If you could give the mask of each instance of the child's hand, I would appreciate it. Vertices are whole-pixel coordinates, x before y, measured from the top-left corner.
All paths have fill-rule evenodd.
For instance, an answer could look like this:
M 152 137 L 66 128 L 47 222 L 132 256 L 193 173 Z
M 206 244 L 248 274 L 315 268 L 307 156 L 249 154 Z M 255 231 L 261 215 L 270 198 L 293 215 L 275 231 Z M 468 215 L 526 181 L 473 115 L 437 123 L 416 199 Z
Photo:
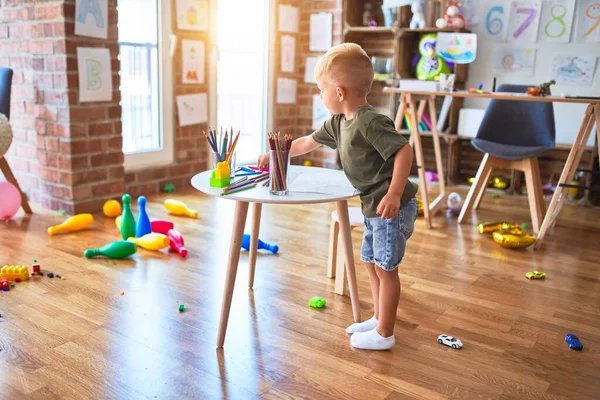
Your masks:
M 269 153 L 265 153 L 260 156 L 259 157 L 257 164 L 258 167 L 261 171 L 268 167 L 270 158 L 270 154 Z
M 398 215 L 401 196 L 395 193 L 388 192 L 382 199 L 377 208 L 377 214 L 381 215 L 381 219 L 390 219 L 394 218 Z

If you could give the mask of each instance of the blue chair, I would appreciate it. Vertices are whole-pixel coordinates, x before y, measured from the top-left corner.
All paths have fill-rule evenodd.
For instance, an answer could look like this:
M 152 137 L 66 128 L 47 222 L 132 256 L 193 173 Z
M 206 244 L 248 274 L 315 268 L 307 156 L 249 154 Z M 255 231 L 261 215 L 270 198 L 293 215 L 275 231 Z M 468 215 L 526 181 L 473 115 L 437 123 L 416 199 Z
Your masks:
M 512 101 L 492 100 L 487 109 L 476 137 L 471 143 L 478 150 L 485 153 L 474 182 L 467 196 L 457 222 L 462 223 L 473 207 L 478 208 L 485 192 L 490 175 L 494 168 L 511 168 L 524 171 L 525 175 L 533 228 L 534 232 L 538 232 L 545 212 L 545 206 L 541 179 L 537 157 L 555 146 L 555 122 L 552 102 Z M 504 84 L 498 88 L 498 92 L 521 93 L 526 93 L 528 86 Z
M 4 114 L 8 119 L 10 116 L 11 90 L 13 71 L 9 68 L 0 67 L 0 114 Z M 7 181 L 13 184 L 21 193 L 22 200 L 21 205 L 27 214 L 31 214 L 32 212 L 26 196 L 20 187 L 6 159 L 3 154 L 0 154 L 0 169 Z

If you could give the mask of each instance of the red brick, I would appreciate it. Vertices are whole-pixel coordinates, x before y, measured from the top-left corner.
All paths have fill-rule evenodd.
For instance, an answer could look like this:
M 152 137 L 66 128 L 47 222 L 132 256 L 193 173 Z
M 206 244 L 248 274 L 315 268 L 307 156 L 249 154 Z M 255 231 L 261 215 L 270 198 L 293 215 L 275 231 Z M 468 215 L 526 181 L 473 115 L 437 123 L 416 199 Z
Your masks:
M 121 118 L 121 106 L 115 106 L 113 107 L 109 107 L 108 110 L 108 114 L 109 118 Z
M 34 11 L 34 18 L 37 20 L 46 20 L 55 19 L 59 17 L 63 16 L 62 4 L 48 4 L 50 5 L 35 6 Z
M 40 54 L 53 54 L 54 50 L 54 45 L 52 40 L 36 40 L 29 42 L 29 51 L 33 54 L 39 55 Z
M 54 52 L 57 54 L 66 54 L 67 52 L 67 47 L 66 40 L 62 39 L 63 40 L 56 40 L 54 43 Z
M 111 150 L 121 150 L 123 146 L 123 141 L 122 136 L 117 136 L 119 137 L 116 137 L 109 139 L 107 143 L 108 145 L 108 149 Z
M 90 124 L 89 128 L 89 132 L 90 136 L 100 136 L 111 135 L 114 133 L 113 130 L 113 124 L 111 123 L 93 123 L 95 124 Z
M 70 117 L 71 122 L 87 122 L 93 120 L 100 120 L 106 118 L 106 107 L 80 107 L 71 107 L 69 111 Z
M 2 16 L 2 22 L 8 23 L 11 22 L 15 22 L 19 20 L 20 18 L 20 14 L 19 10 L 5 9 L 4 9 L 0 16 Z
M 95 197 L 106 196 L 118 194 L 122 193 L 123 189 L 123 182 L 108 182 L 102 183 L 92 185 L 92 195 Z
M 37 148 L 41 150 L 45 150 L 45 136 L 37 136 L 36 138 L 36 142 Z
M 59 148 L 59 143 L 58 138 L 49 136 L 45 138 L 45 145 L 46 151 L 57 152 L 58 152 Z
M 45 135 L 46 133 L 46 125 L 44 121 L 41 121 L 37 120 L 36 122 L 35 120 L 36 132 L 39 135 Z
M 117 164 L 121 164 L 123 161 L 123 153 L 119 152 L 113 153 L 99 154 L 90 157 L 91 161 L 91 167 L 105 166 Z
M 45 67 L 45 64 L 44 57 L 33 57 L 32 60 L 32 68 L 36 71 L 43 71 Z
M 123 180 L 125 176 L 125 174 L 123 166 L 119 166 L 115 167 L 111 167 L 109 170 L 109 175 L 108 179 L 115 180 Z
M 96 182 L 100 182 L 104 181 L 108 178 L 108 174 L 106 169 L 92 169 L 92 170 L 77 172 L 72 174 L 72 184 L 76 186 L 83 184 L 88 183 L 92 184 Z
M 8 31 L 8 26 L 4 25 L 0 25 L 0 37 L 1 39 L 8 38 L 9 30 Z
M 74 188 L 72 192 L 73 196 L 73 200 L 77 200 L 79 201 L 83 200 L 86 200 L 92 197 L 91 195 L 91 191 L 90 187 L 86 185 L 87 186 L 78 187 Z
M 59 171 L 55 169 L 45 168 L 41 168 L 40 171 L 40 176 L 43 181 L 53 183 L 60 183 L 60 173 Z

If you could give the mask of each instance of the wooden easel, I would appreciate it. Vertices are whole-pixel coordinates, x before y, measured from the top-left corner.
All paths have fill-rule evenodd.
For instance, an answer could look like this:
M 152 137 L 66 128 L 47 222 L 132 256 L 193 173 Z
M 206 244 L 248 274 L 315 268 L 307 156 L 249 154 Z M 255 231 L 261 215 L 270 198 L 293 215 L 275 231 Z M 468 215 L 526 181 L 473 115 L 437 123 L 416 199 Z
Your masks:
M 402 93 L 400 97 L 400 103 L 395 120 L 395 126 L 398 131 L 401 129 L 402 119 L 408 106 L 411 119 L 411 132 L 409 142 L 414 148 L 417 164 L 419 180 L 419 188 L 423 204 L 425 221 L 428 228 L 432 228 L 432 216 L 446 206 L 446 201 L 447 197 L 440 142 L 437 126 L 437 114 L 434 95 L 415 95 L 408 93 Z M 418 126 L 427 105 L 429 106 L 429 112 L 431 120 L 436 169 L 439 179 L 440 194 L 430 203 L 426 179 L 422 141 Z M 416 107 L 416 101 L 420 103 Z
M 7 181 L 14 185 L 18 189 L 21 194 L 21 206 L 26 214 L 33 214 L 27 199 L 24 193 L 21 189 L 5 157 L 0 155 L 0 169 L 4 175 Z

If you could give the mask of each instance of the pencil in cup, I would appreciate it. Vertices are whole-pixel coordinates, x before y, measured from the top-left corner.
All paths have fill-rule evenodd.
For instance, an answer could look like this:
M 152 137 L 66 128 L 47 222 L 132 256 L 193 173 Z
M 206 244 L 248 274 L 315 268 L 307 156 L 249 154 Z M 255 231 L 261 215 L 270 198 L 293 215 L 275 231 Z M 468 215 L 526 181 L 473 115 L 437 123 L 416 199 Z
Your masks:
M 236 155 L 235 150 L 234 152 L 227 155 L 223 161 L 227 161 L 228 159 L 230 170 L 230 178 L 233 179 L 235 175 L 236 163 Z M 211 155 L 212 165 L 212 169 L 216 169 L 218 161 L 219 162 L 221 162 L 221 154 L 213 151 Z
M 290 162 L 289 151 L 275 150 L 270 150 L 270 193 L 276 195 L 287 195 L 289 192 L 289 174 L 288 174 Z

